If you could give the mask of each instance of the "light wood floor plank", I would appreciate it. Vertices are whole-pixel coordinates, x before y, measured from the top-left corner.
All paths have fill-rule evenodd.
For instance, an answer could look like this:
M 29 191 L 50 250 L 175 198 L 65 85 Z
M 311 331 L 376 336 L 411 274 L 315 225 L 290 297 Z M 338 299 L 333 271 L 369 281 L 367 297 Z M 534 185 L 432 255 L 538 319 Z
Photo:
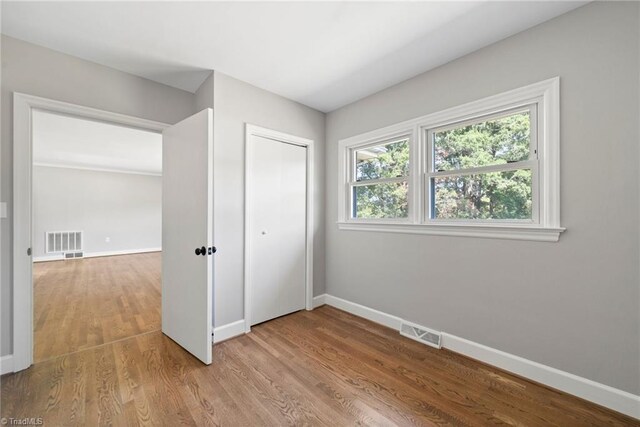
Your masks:
M 42 358 L 48 352 L 61 354 L 19 373 L 2 376 L 0 417 L 43 417 L 45 425 L 192 426 L 370 425 L 375 426 L 495 425 L 544 426 L 640 426 L 640 422 L 569 395 L 548 388 L 446 350 L 436 350 L 400 336 L 398 332 L 327 306 L 309 312 L 303 311 L 252 327 L 252 333 L 214 345 L 214 363 L 206 367 L 160 332 L 160 258 L 159 253 L 64 263 L 44 263 L 37 271 L 40 305 L 34 321 L 43 339 L 39 342 Z M 89 307 L 81 307 L 77 302 L 89 296 Z M 52 322 L 58 322 L 57 333 L 53 335 Z M 111 289 L 104 285 L 111 280 L 117 284 Z M 52 301 L 69 306 L 62 310 Z M 107 305 L 102 299 L 113 298 Z
M 151 253 L 34 263 L 34 361 L 38 362 L 148 332 L 159 330 L 161 326 L 161 253 Z
M 213 365 L 205 366 L 159 332 L 145 334 L 38 363 L 26 371 L 2 377 L 1 416 L 14 418 L 42 416 L 46 425 L 219 425 L 242 426 L 319 425 L 345 426 L 356 425 L 434 425 L 621 426 L 640 426 L 640 422 L 577 398 L 528 381 L 446 350 L 436 350 L 402 337 L 397 332 L 326 306 L 310 312 L 300 312 L 252 327 L 252 333 L 215 345 Z

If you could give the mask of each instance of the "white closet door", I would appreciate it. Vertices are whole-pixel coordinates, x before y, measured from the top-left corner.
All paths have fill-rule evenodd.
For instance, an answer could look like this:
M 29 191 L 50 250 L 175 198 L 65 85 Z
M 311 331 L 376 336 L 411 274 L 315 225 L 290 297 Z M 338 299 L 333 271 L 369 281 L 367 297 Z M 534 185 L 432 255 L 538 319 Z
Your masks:
M 250 181 L 251 191 L 249 207 L 250 258 L 250 304 L 251 308 L 250 321 L 252 325 L 305 308 L 306 232 L 306 148 L 261 137 L 255 136 L 250 143 L 250 169 L 248 174 Z

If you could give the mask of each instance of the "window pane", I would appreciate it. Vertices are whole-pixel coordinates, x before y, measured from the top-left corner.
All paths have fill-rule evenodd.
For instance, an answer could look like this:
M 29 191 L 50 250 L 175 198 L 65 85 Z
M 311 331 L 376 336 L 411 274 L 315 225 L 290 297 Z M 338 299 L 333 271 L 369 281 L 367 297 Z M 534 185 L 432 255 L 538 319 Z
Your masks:
M 527 160 L 529 156 L 530 146 L 530 117 L 529 110 L 505 117 L 492 119 L 444 131 L 434 133 L 433 138 L 435 171 L 445 171 L 522 161 Z
M 432 178 L 432 194 L 434 194 L 434 218 L 439 219 L 532 219 L 532 170 L 523 169 L 524 170 L 496 172 L 473 175 L 436 178 Z
M 408 176 L 409 170 L 409 146 L 408 139 L 405 139 L 387 144 L 361 149 L 355 151 L 355 175 L 356 181 L 387 178 L 394 178 Z
M 384 218 L 406 218 L 408 215 L 408 204 L 407 200 L 408 184 L 407 180 L 402 182 L 384 183 L 353 187 L 353 218 L 375 219 Z

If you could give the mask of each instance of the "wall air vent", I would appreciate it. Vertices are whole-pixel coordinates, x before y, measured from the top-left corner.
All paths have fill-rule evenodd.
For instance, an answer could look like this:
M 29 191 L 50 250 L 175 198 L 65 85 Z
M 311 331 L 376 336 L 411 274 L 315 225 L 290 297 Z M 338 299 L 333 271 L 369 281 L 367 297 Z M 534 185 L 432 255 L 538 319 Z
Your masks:
M 51 254 L 73 252 L 79 252 L 83 250 L 82 246 L 83 240 L 82 231 L 58 231 L 56 232 L 46 232 L 45 239 L 46 253 Z
M 403 321 L 400 330 L 400 334 L 404 336 L 412 339 L 427 345 L 440 349 L 441 347 L 441 333 L 418 325 Z

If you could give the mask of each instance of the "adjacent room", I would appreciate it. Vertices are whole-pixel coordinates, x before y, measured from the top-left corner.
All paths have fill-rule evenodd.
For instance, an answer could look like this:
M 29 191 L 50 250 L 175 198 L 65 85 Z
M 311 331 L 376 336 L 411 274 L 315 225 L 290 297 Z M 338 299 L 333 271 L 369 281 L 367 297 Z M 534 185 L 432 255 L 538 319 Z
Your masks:
M 34 363 L 159 329 L 161 301 L 160 290 L 161 262 L 162 136 L 158 133 L 36 110 L 33 115 L 33 180 L 32 184 L 34 329 Z
M 0 36 L 0 422 L 9 425 L 417 426 L 640 426 L 640 3 L 623 1 L 333 1 L 253 2 L 207 1 L 38 2 L 2 1 Z

